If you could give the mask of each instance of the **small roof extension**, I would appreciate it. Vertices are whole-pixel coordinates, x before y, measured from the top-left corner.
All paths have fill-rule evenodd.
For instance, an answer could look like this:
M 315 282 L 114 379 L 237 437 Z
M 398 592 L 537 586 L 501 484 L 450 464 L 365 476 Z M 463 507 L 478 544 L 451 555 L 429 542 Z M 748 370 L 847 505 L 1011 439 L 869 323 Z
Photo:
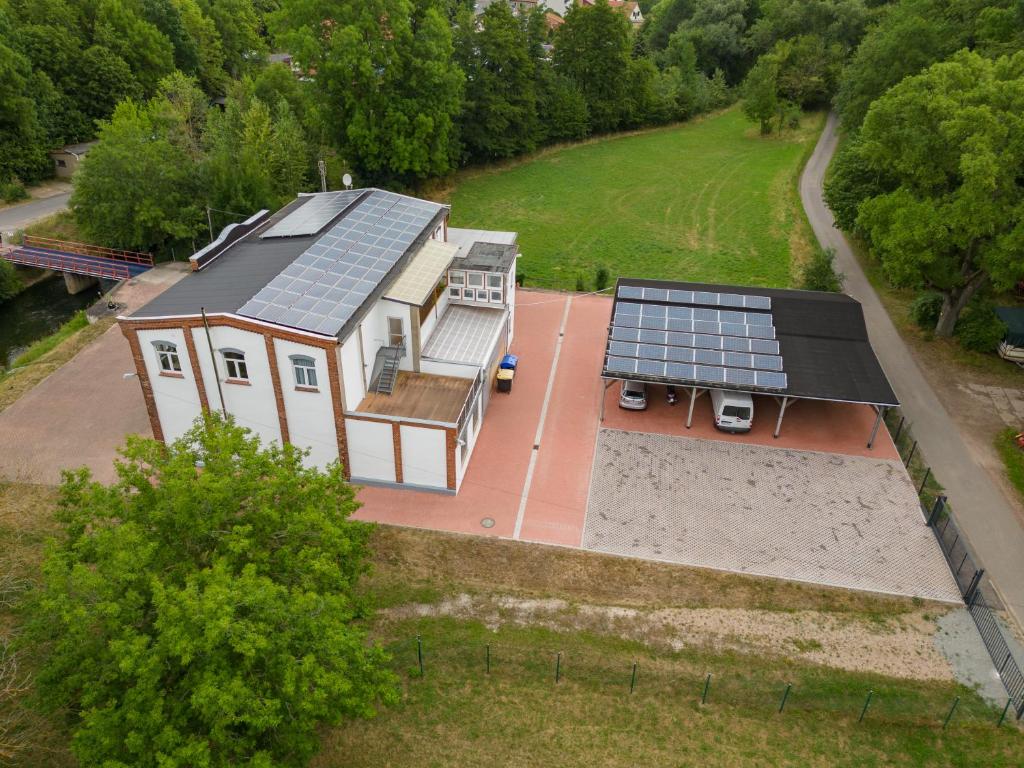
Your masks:
M 477 271 L 494 272 L 508 272 L 516 257 L 518 248 L 513 244 L 494 243 L 478 241 L 474 243 L 463 257 L 459 258 L 452 264 L 453 268 Z

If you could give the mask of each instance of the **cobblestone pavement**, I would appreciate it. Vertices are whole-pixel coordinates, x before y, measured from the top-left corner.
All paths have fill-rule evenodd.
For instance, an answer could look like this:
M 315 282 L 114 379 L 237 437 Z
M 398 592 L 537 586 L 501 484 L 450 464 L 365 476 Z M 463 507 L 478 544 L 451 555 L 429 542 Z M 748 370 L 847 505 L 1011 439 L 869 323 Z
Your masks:
M 605 429 L 599 433 L 582 546 L 597 551 L 849 588 L 960 602 L 959 592 L 942 555 L 919 510 L 915 492 L 900 462 Z

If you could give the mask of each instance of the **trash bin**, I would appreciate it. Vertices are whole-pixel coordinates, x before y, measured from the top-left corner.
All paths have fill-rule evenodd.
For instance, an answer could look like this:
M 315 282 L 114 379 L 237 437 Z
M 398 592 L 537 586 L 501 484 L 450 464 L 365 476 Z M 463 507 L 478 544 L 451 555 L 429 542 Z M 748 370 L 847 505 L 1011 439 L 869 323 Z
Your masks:
M 506 368 L 500 368 L 496 375 L 497 385 L 497 391 L 501 392 L 510 393 L 512 389 L 512 385 L 514 377 L 514 369 Z
M 518 356 L 511 354 L 505 354 L 502 358 L 499 364 L 499 369 L 508 369 L 514 371 L 516 370 L 518 362 Z

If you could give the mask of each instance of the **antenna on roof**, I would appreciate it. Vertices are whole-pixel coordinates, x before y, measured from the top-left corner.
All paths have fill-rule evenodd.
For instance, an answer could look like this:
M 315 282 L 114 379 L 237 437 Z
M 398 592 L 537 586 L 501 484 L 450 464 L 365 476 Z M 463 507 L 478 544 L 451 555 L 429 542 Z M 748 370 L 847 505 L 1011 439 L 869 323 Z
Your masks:
M 327 192 L 326 169 L 326 164 L 323 159 L 319 159 L 317 163 L 319 173 L 321 178 L 321 182 L 322 192 Z
M 348 173 L 344 173 L 342 180 L 344 185 L 346 189 L 352 189 L 352 176 Z

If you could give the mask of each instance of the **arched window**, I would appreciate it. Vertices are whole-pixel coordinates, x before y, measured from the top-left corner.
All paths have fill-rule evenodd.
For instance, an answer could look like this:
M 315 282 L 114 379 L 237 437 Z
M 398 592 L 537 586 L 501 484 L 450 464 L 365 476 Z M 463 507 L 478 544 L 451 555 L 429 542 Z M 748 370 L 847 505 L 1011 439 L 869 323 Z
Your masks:
M 239 350 L 231 349 L 220 350 L 225 363 L 228 378 L 232 379 L 248 381 L 249 378 L 244 353 Z
M 164 341 L 153 342 L 153 344 L 157 355 L 160 371 L 164 373 L 181 373 L 181 366 L 179 356 L 176 344 Z
M 296 385 L 302 387 L 316 388 L 318 384 L 317 374 L 314 359 L 310 357 L 306 356 L 295 355 L 290 357 L 293 367 L 294 380 Z

